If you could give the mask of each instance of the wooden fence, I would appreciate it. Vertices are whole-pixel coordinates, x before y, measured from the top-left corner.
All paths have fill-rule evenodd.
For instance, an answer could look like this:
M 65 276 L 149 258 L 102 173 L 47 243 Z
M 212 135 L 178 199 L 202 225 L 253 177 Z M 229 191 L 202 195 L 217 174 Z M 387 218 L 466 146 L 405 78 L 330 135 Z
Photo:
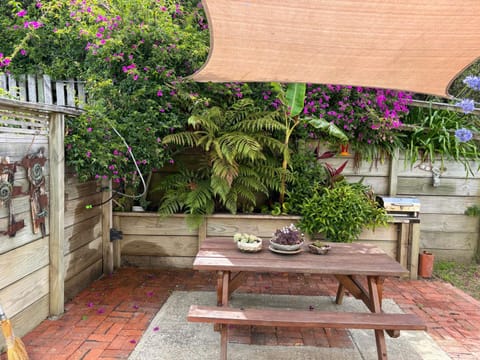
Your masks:
M 351 181 L 357 181 L 363 178 L 363 182 L 372 186 L 376 194 L 389 195 L 395 195 L 399 197 L 414 197 L 419 199 L 421 205 L 420 216 L 420 251 L 426 250 L 434 253 L 436 259 L 453 260 L 468 262 L 472 260 L 479 251 L 479 235 L 480 223 L 477 217 L 468 216 L 463 213 L 471 205 L 480 204 L 480 176 L 478 172 L 473 176 L 467 174 L 463 165 L 452 161 L 446 161 L 442 169 L 440 159 L 433 164 L 418 162 L 412 165 L 401 153 L 398 157 L 377 163 L 363 162 L 358 169 L 353 169 L 353 158 L 348 158 L 349 162 L 343 173 Z M 335 166 L 339 166 L 346 158 L 337 158 L 327 160 Z M 434 187 L 434 171 L 441 168 L 437 183 Z M 472 163 L 472 168 L 476 169 L 478 164 Z
M 112 272 L 112 262 L 103 260 L 111 257 L 111 245 L 109 237 L 111 210 L 108 204 L 100 206 L 86 206 L 104 203 L 110 194 L 101 192 L 96 182 L 79 184 L 74 177 L 65 177 L 64 156 L 64 116 L 78 115 L 79 111 L 70 108 L 41 104 L 35 104 L 0 98 L 0 200 L 0 301 L 8 316 L 12 319 L 16 333 L 21 336 L 31 330 L 47 317 L 60 315 L 64 308 L 64 300 L 73 296 L 103 274 Z M 0 336 L 0 348 L 4 347 L 4 339 Z
M 66 81 L 62 80 L 52 81 L 49 75 L 22 75 L 16 76 L 0 73 L 0 89 L 3 89 L 7 94 L 15 99 L 28 102 L 81 108 L 86 102 L 87 98 L 84 86 L 84 82 L 71 79 Z
M 474 176 L 466 177 L 466 173 L 462 164 L 448 161 L 440 172 L 438 187 L 433 185 L 433 168 L 440 167 L 440 163 L 428 164 L 417 163 L 412 166 L 406 162 L 401 154 L 397 157 L 373 164 L 364 161 L 358 169 L 353 169 L 353 159 L 349 159 L 349 164 L 344 172 L 349 180 L 355 181 L 364 178 L 364 182 L 371 185 L 377 194 L 417 197 L 421 203 L 420 249 L 432 251 L 440 259 L 453 259 L 461 261 L 470 261 L 479 251 L 479 218 L 464 216 L 465 209 L 469 206 L 480 203 L 480 178 L 478 173 Z M 41 76 L 27 75 L 17 78 L 0 73 L 0 88 L 4 88 L 11 95 L 27 101 L 70 106 L 80 106 L 88 100 L 82 83 L 73 80 L 53 82 L 47 75 Z M 329 161 L 338 166 L 345 158 L 337 158 Z M 475 169 L 479 164 L 472 164 Z

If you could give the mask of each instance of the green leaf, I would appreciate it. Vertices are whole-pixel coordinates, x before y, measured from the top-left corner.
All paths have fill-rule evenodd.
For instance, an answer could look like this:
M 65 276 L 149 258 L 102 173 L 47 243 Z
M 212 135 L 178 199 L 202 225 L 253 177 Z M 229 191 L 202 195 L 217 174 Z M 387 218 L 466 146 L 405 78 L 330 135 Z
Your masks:
M 286 95 L 287 105 L 290 110 L 290 116 L 294 117 L 302 113 L 304 107 L 304 103 L 306 90 L 306 83 L 291 83 L 287 85 Z
M 324 119 L 318 118 L 308 118 L 308 123 L 314 127 L 326 133 L 343 141 L 348 141 L 348 138 L 342 130 L 332 123 Z

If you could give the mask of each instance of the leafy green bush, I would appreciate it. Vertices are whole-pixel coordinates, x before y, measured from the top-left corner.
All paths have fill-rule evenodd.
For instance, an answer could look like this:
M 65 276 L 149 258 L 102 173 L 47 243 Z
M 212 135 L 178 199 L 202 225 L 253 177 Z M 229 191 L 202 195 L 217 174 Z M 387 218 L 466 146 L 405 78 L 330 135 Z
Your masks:
M 364 228 L 374 228 L 379 225 L 386 225 L 389 218 L 384 209 L 377 206 L 368 187 L 360 183 L 356 183 L 352 184 L 345 181 L 337 182 L 333 188 L 325 188 L 320 192 L 316 192 L 306 200 L 302 207 L 301 215 L 302 217 L 298 225 L 306 233 L 310 235 L 321 234 L 329 241 L 338 242 L 351 242 L 357 239 Z

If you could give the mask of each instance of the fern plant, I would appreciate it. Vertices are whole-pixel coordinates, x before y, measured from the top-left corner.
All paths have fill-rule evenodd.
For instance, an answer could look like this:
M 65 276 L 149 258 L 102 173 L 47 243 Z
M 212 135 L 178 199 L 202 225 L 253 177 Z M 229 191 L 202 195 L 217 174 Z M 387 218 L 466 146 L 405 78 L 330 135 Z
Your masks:
M 277 158 L 284 152 L 284 144 L 271 136 L 272 131 L 284 131 L 284 124 L 278 121 L 276 112 L 262 110 L 256 107 L 251 99 L 242 99 L 228 106 L 214 106 L 205 108 L 191 116 L 188 121 L 188 130 L 168 135 L 163 139 L 163 143 L 177 146 L 179 151 L 195 147 L 197 156 L 195 164 L 183 168 L 180 172 L 166 177 L 159 187 L 164 194 L 158 211 L 162 214 L 170 214 L 182 212 L 198 217 L 212 213 L 216 210 L 227 210 L 232 213 L 236 213 L 238 209 L 245 211 L 252 211 L 256 205 L 258 193 L 267 195 L 272 191 L 279 191 L 278 179 L 283 171 Z

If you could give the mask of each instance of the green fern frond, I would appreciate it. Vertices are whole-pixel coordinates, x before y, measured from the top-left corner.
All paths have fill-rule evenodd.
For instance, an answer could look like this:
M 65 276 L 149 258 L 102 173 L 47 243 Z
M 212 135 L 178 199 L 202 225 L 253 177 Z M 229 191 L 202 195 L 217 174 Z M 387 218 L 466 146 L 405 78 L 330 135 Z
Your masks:
M 166 135 L 162 140 L 163 143 L 166 144 L 172 143 L 178 145 L 184 146 L 193 147 L 197 144 L 198 139 L 198 135 L 195 133 L 187 131 L 183 132 L 182 132 Z
M 237 163 L 230 163 L 223 159 L 218 159 L 213 162 L 212 167 L 212 176 L 215 176 L 225 180 L 230 184 L 238 175 L 239 168 Z
M 222 152 L 227 153 L 234 153 L 237 159 L 249 159 L 253 161 L 255 160 L 264 159 L 264 156 L 262 152 L 262 146 L 252 137 L 243 133 L 237 132 L 233 132 L 224 135 L 218 139 Z
M 193 209 L 205 209 L 210 208 L 213 201 L 213 195 L 209 186 L 209 182 L 204 181 L 196 184 L 196 187 L 191 190 L 187 195 L 186 200 L 186 205 L 189 209 L 191 213 Z
M 170 215 L 181 212 L 184 206 L 184 202 L 177 196 L 175 196 L 175 193 L 166 193 L 162 199 L 162 202 L 158 210 L 158 213 L 165 216 Z
M 210 133 L 219 133 L 220 129 L 221 120 L 224 119 L 223 110 L 218 107 L 214 107 L 207 109 L 200 114 L 196 114 L 189 117 L 188 122 L 193 128 L 197 130 L 202 129 Z
M 233 190 L 228 193 L 226 197 L 222 202 L 222 203 L 229 212 L 233 214 L 236 214 L 238 206 L 238 195 L 236 191 Z
M 267 134 L 268 135 L 265 135 L 260 133 L 255 135 L 255 139 L 266 148 L 270 149 L 272 152 L 277 153 L 283 153 L 284 150 L 286 146 L 283 142 Z
M 216 196 L 219 196 L 222 201 L 225 201 L 226 198 L 231 189 L 231 187 L 229 183 L 226 179 L 213 175 L 210 184 L 212 189 L 212 193 Z
M 263 112 L 265 113 L 250 114 L 243 119 L 244 121 L 239 122 L 232 127 L 232 131 L 240 131 L 248 133 L 253 133 L 261 131 L 266 131 L 270 132 L 277 131 L 285 131 L 285 124 L 277 120 L 277 116 L 275 113 Z
M 268 188 L 265 184 L 264 180 L 261 175 L 258 171 L 256 172 L 254 168 L 243 166 L 241 165 L 239 175 L 232 184 L 232 187 L 236 187 L 237 185 L 241 185 L 250 188 L 252 191 L 261 192 L 268 194 Z
M 250 188 L 242 185 L 238 183 L 235 187 L 235 191 L 237 194 L 238 198 L 237 202 L 241 199 L 242 199 L 247 203 L 254 205 L 256 204 L 256 197 L 254 192 L 252 192 Z

